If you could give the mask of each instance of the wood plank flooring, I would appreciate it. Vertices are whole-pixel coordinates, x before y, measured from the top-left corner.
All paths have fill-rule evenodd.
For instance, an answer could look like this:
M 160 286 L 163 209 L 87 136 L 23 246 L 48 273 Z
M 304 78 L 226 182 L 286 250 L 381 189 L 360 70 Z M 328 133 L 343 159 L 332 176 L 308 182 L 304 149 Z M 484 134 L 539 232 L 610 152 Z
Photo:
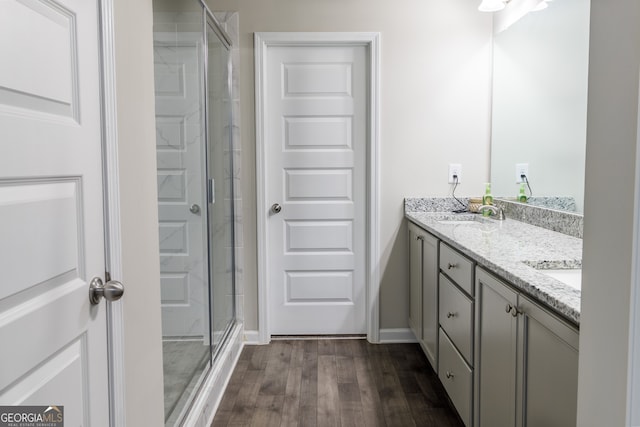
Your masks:
M 347 426 L 373 427 L 378 426 L 457 427 L 463 425 L 447 401 L 445 392 L 418 344 L 370 344 L 365 340 L 275 340 L 265 346 L 245 346 L 211 426 L 298 426 L 302 427 Z

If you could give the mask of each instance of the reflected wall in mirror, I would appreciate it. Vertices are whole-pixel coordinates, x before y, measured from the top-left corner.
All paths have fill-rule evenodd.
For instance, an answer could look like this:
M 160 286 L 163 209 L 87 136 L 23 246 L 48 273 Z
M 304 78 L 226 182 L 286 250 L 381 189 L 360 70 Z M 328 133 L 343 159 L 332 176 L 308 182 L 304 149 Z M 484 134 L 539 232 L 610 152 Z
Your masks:
M 529 13 L 505 30 L 494 35 L 493 96 L 491 157 L 491 180 L 494 195 L 505 198 L 516 198 L 520 187 L 516 182 L 516 164 L 527 163 L 529 168 L 528 178 L 534 196 L 568 196 L 574 198 L 577 212 L 583 212 L 585 161 L 590 1 L 586 0 L 554 0 L 544 10 Z

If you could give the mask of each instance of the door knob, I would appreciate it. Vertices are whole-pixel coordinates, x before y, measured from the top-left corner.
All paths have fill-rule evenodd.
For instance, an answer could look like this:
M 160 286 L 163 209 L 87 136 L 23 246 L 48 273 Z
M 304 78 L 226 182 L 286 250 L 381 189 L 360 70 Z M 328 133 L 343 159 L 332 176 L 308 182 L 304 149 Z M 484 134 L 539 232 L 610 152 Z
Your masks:
M 280 205 L 276 203 L 271 206 L 271 211 L 276 214 L 280 212 L 282 209 L 281 205 Z
M 119 282 L 114 280 L 108 281 L 105 285 L 100 277 L 95 277 L 90 281 L 89 298 L 92 305 L 100 304 L 99 303 L 103 297 L 108 301 L 112 302 L 120 299 L 124 292 L 124 286 Z
M 192 204 L 189 209 L 191 213 L 196 214 L 198 214 L 200 211 L 201 210 L 199 205 L 197 204 Z

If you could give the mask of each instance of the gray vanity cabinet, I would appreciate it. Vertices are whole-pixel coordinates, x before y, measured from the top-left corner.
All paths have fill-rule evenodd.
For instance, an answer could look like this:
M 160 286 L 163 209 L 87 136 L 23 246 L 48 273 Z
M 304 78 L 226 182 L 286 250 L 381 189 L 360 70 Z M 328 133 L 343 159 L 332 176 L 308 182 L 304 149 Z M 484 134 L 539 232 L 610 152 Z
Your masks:
M 474 279 L 474 262 L 467 258 L 455 249 L 440 241 L 439 266 L 440 270 L 439 281 L 439 311 L 440 337 L 438 376 L 465 426 L 469 427 L 473 425 L 473 401 L 474 352 L 473 348 L 474 332 Z
M 410 270 L 410 302 L 409 325 L 416 338 L 419 342 L 433 368 L 437 373 L 438 365 L 438 281 L 438 239 L 414 224 L 409 222 Z
M 476 425 L 488 427 L 514 427 L 516 423 L 516 393 L 518 317 L 513 315 L 513 309 L 518 304 L 518 294 L 493 276 L 478 267 L 476 274 L 476 303 L 478 308 L 476 314 L 476 383 Z
M 423 239 L 421 230 L 413 224 L 409 222 L 408 231 L 409 246 L 410 284 L 409 309 L 409 326 L 418 341 L 422 341 L 422 243 Z
M 519 309 L 522 314 L 519 320 L 522 324 L 519 348 L 523 354 L 522 383 L 522 407 L 521 411 L 524 427 L 552 427 L 575 426 L 577 413 L 578 360 L 579 332 L 571 325 L 558 318 L 524 296 L 519 297 Z
M 482 269 L 477 267 L 476 282 L 477 323 L 476 328 L 476 424 L 481 427 L 556 427 L 576 425 L 578 357 L 578 329 L 553 314 Z

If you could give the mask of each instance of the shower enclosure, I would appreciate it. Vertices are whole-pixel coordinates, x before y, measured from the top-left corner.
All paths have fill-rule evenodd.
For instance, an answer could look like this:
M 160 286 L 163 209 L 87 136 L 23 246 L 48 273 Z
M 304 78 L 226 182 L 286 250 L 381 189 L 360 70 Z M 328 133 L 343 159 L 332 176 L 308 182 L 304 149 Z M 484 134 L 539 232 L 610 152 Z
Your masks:
M 154 0 L 154 42 L 158 194 L 161 282 L 165 409 L 165 425 L 178 425 L 187 413 L 207 374 L 216 362 L 216 357 L 225 345 L 227 335 L 236 321 L 235 256 L 234 163 L 231 82 L 231 42 L 224 29 L 206 7 L 197 0 Z

